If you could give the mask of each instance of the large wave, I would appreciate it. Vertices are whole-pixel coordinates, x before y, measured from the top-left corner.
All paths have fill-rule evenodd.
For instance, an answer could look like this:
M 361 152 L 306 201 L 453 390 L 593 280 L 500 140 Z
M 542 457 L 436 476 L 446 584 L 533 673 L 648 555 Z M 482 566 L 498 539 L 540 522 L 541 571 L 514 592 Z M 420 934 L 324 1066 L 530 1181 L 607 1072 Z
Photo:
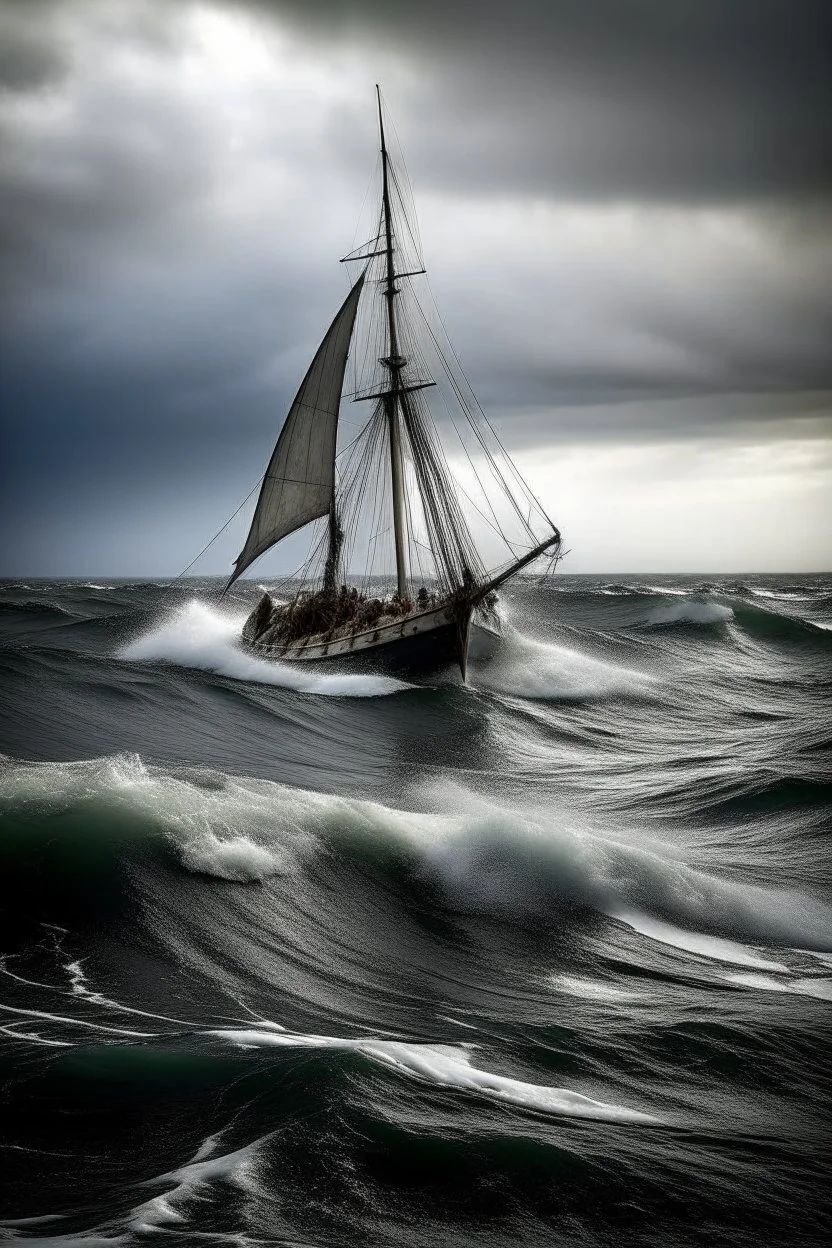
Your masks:
M 299 873 L 321 852 L 367 863 L 388 859 L 394 887 L 407 888 L 420 881 L 439 887 L 447 905 L 461 912 L 508 916 L 520 921 L 554 920 L 571 910 L 588 909 L 626 922 L 644 934 L 664 942 L 669 928 L 659 931 L 656 923 L 721 939 L 832 952 L 832 909 L 797 891 L 765 888 L 714 876 L 687 865 L 675 851 L 639 836 L 583 827 L 551 805 L 544 809 L 507 807 L 446 782 L 414 793 L 421 810 L 406 810 L 358 799 L 315 793 L 270 781 L 225 775 L 217 771 L 163 768 L 145 763 L 137 756 L 118 756 L 76 763 L 26 764 L 6 762 L 0 770 L 0 800 L 8 811 L 39 817 L 91 806 L 110 816 L 106 823 L 136 822 L 165 837 L 183 869 L 243 883 Z M 732 959 L 765 970 L 757 954 Z M 121 848 L 113 834 L 100 850 Z M 49 837 L 57 835 L 50 819 Z

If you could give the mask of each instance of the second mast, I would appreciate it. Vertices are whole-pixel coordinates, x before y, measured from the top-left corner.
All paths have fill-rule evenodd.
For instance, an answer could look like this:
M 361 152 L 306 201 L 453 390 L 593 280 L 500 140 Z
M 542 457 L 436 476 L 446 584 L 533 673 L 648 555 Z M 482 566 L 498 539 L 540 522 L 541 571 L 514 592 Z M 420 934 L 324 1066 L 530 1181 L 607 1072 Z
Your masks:
M 397 591 L 400 599 L 407 598 L 406 537 L 404 503 L 404 488 L 399 407 L 399 397 L 401 389 L 401 371 L 405 362 L 399 351 L 394 300 L 398 292 L 395 279 L 388 173 L 388 157 L 385 141 L 380 91 L 376 84 L 382 163 L 382 187 L 386 259 L 386 288 L 388 335 L 388 355 L 380 361 L 389 369 L 390 388 L 383 397 L 387 416 L 391 459 L 391 477 L 397 580 Z

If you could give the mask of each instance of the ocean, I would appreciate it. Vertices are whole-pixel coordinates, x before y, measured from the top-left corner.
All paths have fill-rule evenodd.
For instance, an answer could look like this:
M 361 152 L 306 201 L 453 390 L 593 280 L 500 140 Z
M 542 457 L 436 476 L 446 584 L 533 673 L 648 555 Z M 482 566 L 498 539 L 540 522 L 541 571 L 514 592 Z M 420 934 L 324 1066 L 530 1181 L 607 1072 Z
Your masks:
M 832 575 L 557 577 L 511 585 L 500 600 L 507 633 L 501 653 L 461 685 L 457 672 L 420 685 L 382 675 L 272 664 L 237 648 L 238 629 L 260 590 L 244 582 L 219 606 L 218 582 L 31 581 L 0 584 L 0 949 L 1 1241 L 34 1245 L 561 1245 L 817 1245 L 832 1236 L 829 1147 L 832 1094 L 832 786 Z

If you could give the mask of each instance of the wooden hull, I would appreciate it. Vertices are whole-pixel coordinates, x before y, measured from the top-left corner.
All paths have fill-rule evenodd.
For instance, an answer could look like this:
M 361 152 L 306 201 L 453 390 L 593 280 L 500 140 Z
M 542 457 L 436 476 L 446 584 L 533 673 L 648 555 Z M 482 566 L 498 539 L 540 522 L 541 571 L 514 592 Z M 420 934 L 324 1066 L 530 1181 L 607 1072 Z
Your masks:
M 287 645 L 266 644 L 246 637 L 245 627 L 243 639 L 246 646 L 261 655 L 285 662 L 318 662 L 334 660 L 352 660 L 397 671 L 438 671 L 457 663 L 465 676 L 469 651 L 474 657 L 488 658 L 500 640 L 499 622 L 493 613 L 454 604 L 446 604 L 420 613 L 414 613 L 374 628 L 334 636 L 296 640 Z

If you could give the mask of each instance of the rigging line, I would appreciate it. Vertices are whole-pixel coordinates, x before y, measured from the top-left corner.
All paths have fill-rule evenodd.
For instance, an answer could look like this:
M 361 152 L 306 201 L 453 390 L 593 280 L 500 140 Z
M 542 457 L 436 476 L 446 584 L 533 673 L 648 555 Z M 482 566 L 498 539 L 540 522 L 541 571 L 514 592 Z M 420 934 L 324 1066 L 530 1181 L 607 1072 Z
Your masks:
M 422 247 L 418 216 L 415 209 L 415 198 L 409 173 L 404 157 L 401 142 L 394 121 L 388 116 L 389 123 L 398 149 L 396 163 L 402 169 L 407 185 L 409 205 L 413 210 L 413 222 L 415 227 L 417 248 L 422 259 Z
M 415 237 L 395 167 L 391 166 L 389 170 L 398 202 L 398 211 L 396 215 L 400 215 L 409 236 L 411 244 L 418 259 L 420 265 L 424 264 L 419 243 Z
M 225 523 L 195 557 L 174 579 L 176 581 L 182 578 L 198 561 L 207 551 L 228 527 L 236 517 L 256 491 L 263 484 L 266 474 L 264 473 L 241 503 Z
M 366 204 L 368 199 L 371 187 L 376 180 L 378 168 L 380 160 L 380 153 L 377 153 L 375 159 L 372 169 L 367 182 L 353 237 L 352 244 L 349 254 L 356 249 L 356 240 Z
M 382 404 L 380 400 L 376 405 L 374 414 L 373 443 L 372 449 L 374 456 L 380 458 L 379 452 L 385 453 L 387 448 L 386 441 L 386 422 L 382 416 Z M 380 522 L 379 518 L 380 504 L 379 495 L 381 480 L 381 471 L 377 470 L 375 476 L 372 509 L 370 516 L 370 531 L 372 532 Z M 375 557 L 375 548 L 368 542 L 365 559 L 364 578 L 365 587 L 369 584 Z
M 488 446 L 481 430 L 477 428 L 473 418 L 473 412 L 466 401 L 459 385 L 450 368 L 450 364 L 443 354 L 433 329 L 425 317 L 425 324 L 434 343 L 442 365 L 471 428 L 481 447 L 497 480 L 521 523 L 528 530 L 514 494 L 506 482 L 493 453 Z M 523 482 L 523 491 L 527 498 L 531 496 L 529 488 Z M 510 458 L 501 446 L 506 461 L 511 464 Z M 522 483 L 520 476 L 515 467 L 515 474 Z M 477 409 L 485 418 L 478 404 Z M 533 541 L 534 536 L 530 531 L 529 535 Z M 541 514 L 546 515 L 540 507 Z
M 484 453 L 493 475 L 532 541 L 536 540 L 535 534 L 524 520 L 514 496 L 481 432 L 473 420 L 470 408 L 443 352 L 418 298 L 416 304 L 422 317 L 423 322 L 433 342 L 438 358 L 469 425 Z M 465 450 L 475 476 L 479 483 L 496 523 L 500 525 L 492 504 L 480 481 L 449 408 L 446 402 L 446 409 L 459 439 Z M 524 485 L 524 492 L 528 500 L 529 490 Z M 508 459 L 507 453 L 503 452 L 504 456 Z
M 474 410 L 478 413 L 484 426 L 491 434 L 507 467 L 515 479 L 515 483 L 526 500 L 534 505 L 540 515 L 554 528 L 551 521 L 503 445 L 495 428 L 490 421 L 475 394 L 451 340 L 432 291 L 429 285 L 432 308 L 445 340 L 470 397 L 470 401 L 462 392 L 461 384 L 451 370 L 450 363 L 438 341 L 435 331 L 428 321 L 425 311 L 419 306 L 440 360 L 469 423 L 490 462 L 494 475 L 506 492 L 511 494 L 493 453 L 487 445 L 473 418 Z
M 463 367 L 449 334 L 441 313 L 436 302 L 429 278 L 427 278 L 427 284 L 433 306 L 451 352 L 479 413 L 494 437 L 518 483 L 526 495 L 535 505 L 541 516 L 557 531 L 556 527 L 542 506 L 534 492 L 524 479 L 503 445 L 498 434 L 478 400 Z
M 358 433 L 354 435 L 350 442 L 337 453 L 336 460 L 344 457 L 364 435 L 373 417 L 370 417 L 362 426 Z
M 443 404 L 454 431 L 468 461 L 476 480 L 491 511 L 494 523 L 483 513 L 456 477 L 454 476 L 455 482 L 470 504 L 483 521 L 500 537 L 513 553 L 512 545 L 507 536 L 500 527 L 499 520 L 489 497 L 480 480 L 467 446 L 464 441 L 450 408 L 444 393 L 442 393 Z M 424 313 L 417 301 L 418 307 L 424 318 Z

